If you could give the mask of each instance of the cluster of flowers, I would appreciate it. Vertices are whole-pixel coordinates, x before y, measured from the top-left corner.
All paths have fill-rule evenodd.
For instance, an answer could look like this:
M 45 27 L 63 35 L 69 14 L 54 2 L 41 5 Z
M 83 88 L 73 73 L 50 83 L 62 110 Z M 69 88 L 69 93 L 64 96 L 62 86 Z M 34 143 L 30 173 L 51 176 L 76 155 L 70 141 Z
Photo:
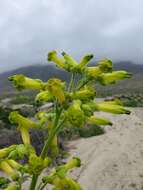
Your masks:
M 37 121 L 30 120 L 17 112 L 11 112 L 9 118 L 12 123 L 17 125 L 17 129 L 20 131 L 23 142 L 23 144 L 11 146 L 0 150 L 0 169 L 9 175 L 15 182 L 15 184 L 10 184 L 5 190 L 15 190 L 20 189 L 21 178 L 26 174 L 35 176 L 39 176 L 43 170 L 49 166 L 53 159 L 57 156 L 59 151 L 58 148 L 57 137 L 58 133 L 64 126 L 75 127 L 82 127 L 86 124 L 107 125 L 112 125 L 111 121 L 106 118 L 97 116 L 94 112 L 101 111 L 119 114 L 130 114 L 130 111 L 125 108 L 119 100 L 109 101 L 104 101 L 100 102 L 95 100 L 96 95 L 96 91 L 94 86 L 95 82 L 105 85 L 112 84 L 119 80 L 131 77 L 131 74 L 125 71 L 112 71 L 112 63 L 110 60 L 106 59 L 99 61 L 96 66 L 87 66 L 89 62 L 93 57 L 93 55 L 89 54 L 83 57 L 79 64 L 70 56 L 64 52 L 62 54 L 62 58 L 58 56 L 56 51 L 52 51 L 48 53 L 48 61 L 55 62 L 56 66 L 68 72 L 72 73 L 71 81 L 69 85 L 57 78 L 52 78 L 45 82 L 38 79 L 32 79 L 23 75 L 16 75 L 9 77 L 9 80 L 13 82 L 15 86 L 18 90 L 29 89 L 39 91 L 34 100 L 38 103 L 52 102 L 53 106 L 46 112 L 38 112 L 35 117 Z M 53 190 L 80 190 L 82 189 L 78 183 L 66 175 L 68 172 L 75 167 L 80 167 L 80 158 L 73 158 L 64 165 L 59 166 L 52 170 L 50 174 L 42 179 L 38 189 L 41 190 L 48 184 L 53 184 Z M 48 129 L 48 136 L 40 156 L 37 155 L 31 144 L 29 130 L 32 128 L 44 128 Z M 25 158 L 27 156 L 27 163 L 22 165 L 18 161 Z M 30 189 L 31 190 L 35 189 L 36 183 L 33 186 L 34 181 L 34 177 Z M 47 152 L 50 147 L 52 153 L 47 157 Z M 75 81 L 75 75 L 80 75 L 79 79 Z

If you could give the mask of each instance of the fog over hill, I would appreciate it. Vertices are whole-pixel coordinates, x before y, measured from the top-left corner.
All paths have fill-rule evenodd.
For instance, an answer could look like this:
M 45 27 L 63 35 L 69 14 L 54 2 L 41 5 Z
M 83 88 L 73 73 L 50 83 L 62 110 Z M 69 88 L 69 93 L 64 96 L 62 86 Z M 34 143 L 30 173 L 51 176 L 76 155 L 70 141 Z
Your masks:
M 67 82 L 69 78 L 68 74 L 69 73 L 59 69 L 53 65 L 43 65 L 38 64 L 34 65 L 20 68 L 7 72 L 0 74 L 0 95 L 7 93 L 14 92 L 14 89 L 11 83 L 11 82 L 8 81 L 8 77 L 15 74 L 23 74 L 32 78 L 38 78 L 43 80 L 44 81 L 51 77 L 58 77 L 62 79 L 63 80 L 67 80 Z M 105 91 L 109 92 L 111 91 L 114 93 L 132 91 L 143 92 L 143 65 L 141 65 L 135 64 L 129 61 L 122 61 L 115 64 L 114 65 L 114 69 L 117 70 L 126 70 L 132 73 L 133 73 L 133 75 L 132 79 L 129 80 L 127 79 L 123 81 L 117 83 L 117 85 L 111 85 L 105 88 Z M 102 87 L 99 89 L 102 90 Z

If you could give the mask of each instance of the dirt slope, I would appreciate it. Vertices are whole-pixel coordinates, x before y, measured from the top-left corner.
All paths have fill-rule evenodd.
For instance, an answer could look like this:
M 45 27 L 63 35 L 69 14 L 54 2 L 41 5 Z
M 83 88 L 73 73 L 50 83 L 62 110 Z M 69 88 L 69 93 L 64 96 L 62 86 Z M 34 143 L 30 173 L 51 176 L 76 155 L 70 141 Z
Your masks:
M 101 136 L 85 139 L 81 139 L 74 141 L 70 142 L 68 146 L 71 147 L 71 152 L 70 150 L 72 156 L 78 156 L 82 159 L 83 163 L 81 169 L 77 170 L 72 174 L 82 185 L 85 190 L 143 190 L 143 108 L 136 108 L 132 110 L 132 114 L 128 116 L 126 115 L 118 115 L 104 114 L 104 116 L 111 118 L 112 122 L 114 123 L 112 127 L 108 126 L 106 128 L 107 133 Z

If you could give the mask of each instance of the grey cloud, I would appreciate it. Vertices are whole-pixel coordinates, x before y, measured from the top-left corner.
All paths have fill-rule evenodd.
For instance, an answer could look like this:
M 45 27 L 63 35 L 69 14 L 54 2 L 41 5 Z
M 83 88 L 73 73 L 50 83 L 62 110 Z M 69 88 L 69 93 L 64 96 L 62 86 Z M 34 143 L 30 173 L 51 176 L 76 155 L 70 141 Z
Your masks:
M 56 49 L 60 51 L 64 50 L 71 54 L 78 59 L 83 53 L 92 52 L 96 55 L 98 59 L 102 57 L 108 57 L 114 60 L 131 60 L 137 63 L 142 63 L 143 47 L 142 41 L 143 27 L 143 14 L 142 10 L 143 4 L 143 0 L 99 0 L 101 1 L 93 0 L 52 0 L 54 1 L 46 0 L 24 0 L 26 1 L 18 0 L 1 0 L 0 3 L 0 71 L 3 71 L 26 65 L 46 61 L 46 52 L 52 49 Z

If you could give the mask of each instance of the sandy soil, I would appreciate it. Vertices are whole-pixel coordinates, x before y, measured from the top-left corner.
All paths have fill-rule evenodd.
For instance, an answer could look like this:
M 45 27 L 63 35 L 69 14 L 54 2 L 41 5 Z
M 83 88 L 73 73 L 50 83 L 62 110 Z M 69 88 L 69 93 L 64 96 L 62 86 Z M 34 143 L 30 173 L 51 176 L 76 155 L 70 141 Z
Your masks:
M 143 108 L 133 108 L 131 115 L 115 115 L 104 113 L 98 113 L 108 118 L 110 118 L 113 123 L 113 126 L 105 126 L 106 133 L 103 135 L 89 138 L 85 139 L 80 139 L 69 142 L 67 146 L 68 146 L 70 150 L 71 156 L 77 156 L 81 158 L 82 162 L 82 167 L 72 172 L 72 176 L 79 181 L 82 186 L 84 190 L 143 190 Z M 24 190 L 28 186 L 27 183 L 24 186 Z
M 82 167 L 74 172 L 72 175 L 77 179 L 85 190 L 143 190 L 143 108 L 136 108 L 132 110 L 132 115 L 116 115 L 101 113 L 103 115 L 111 119 L 112 122 L 114 123 L 112 127 L 108 126 L 105 128 L 107 133 L 103 135 L 86 139 L 80 139 L 69 143 L 68 146 L 71 147 L 71 155 L 80 157 L 82 159 L 83 163 Z

